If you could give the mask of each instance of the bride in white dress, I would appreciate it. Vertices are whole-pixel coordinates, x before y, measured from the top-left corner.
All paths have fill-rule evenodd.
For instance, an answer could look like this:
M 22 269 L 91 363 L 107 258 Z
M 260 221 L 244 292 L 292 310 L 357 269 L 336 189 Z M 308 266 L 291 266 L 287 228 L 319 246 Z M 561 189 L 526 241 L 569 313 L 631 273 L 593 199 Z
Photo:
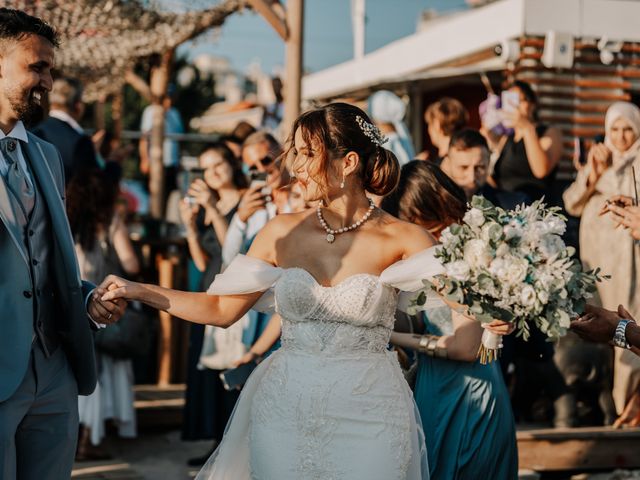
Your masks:
M 351 105 L 336 103 L 305 113 L 295 121 L 287 165 L 303 188 L 306 201 L 325 201 L 317 210 L 276 216 L 258 235 L 246 256 L 239 255 L 204 293 L 181 292 L 109 277 L 111 284 L 103 299 L 124 298 L 143 302 L 189 321 L 227 327 L 239 319 L 251 308 L 276 311 L 282 318 L 282 347 L 257 367 L 242 391 L 223 440 L 197 478 L 209 480 L 312 480 L 425 479 L 429 478 L 423 432 L 411 392 L 402 375 L 395 355 L 387 349 L 395 312 L 403 292 L 412 292 L 422 288 L 422 280 L 442 271 L 433 256 L 434 238 L 420 227 L 399 220 L 375 208 L 364 192 L 383 196 L 396 186 L 400 170 L 394 155 L 382 147 L 384 139 L 363 111 Z

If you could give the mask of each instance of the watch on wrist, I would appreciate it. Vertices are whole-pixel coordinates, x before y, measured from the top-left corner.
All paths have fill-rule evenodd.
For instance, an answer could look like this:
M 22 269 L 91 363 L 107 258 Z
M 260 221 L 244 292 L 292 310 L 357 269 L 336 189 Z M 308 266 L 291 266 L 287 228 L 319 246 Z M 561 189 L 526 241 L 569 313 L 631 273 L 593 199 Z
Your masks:
M 626 329 L 628 324 L 632 322 L 635 323 L 633 320 L 625 319 L 621 319 L 618 324 L 615 331 L 614 335 L 613 340 L 614 345 L 618 347 L 627 349 L 631 347 L 630 346 L 626 339 Z

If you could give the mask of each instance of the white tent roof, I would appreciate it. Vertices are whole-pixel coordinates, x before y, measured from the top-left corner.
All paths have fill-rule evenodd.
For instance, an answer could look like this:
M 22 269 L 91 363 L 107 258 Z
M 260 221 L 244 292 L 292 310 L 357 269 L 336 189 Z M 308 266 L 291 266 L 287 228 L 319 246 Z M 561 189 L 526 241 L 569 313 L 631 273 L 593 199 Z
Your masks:
M 471 54 L 482 51 L 500 44 L 504 41 L 526 35 L 543 35 L 551 31 L 571 34 L 575 37 L 598 38 L 605 36 L 611 40 L 640 41 L 640 29 L 636 26 L 640 14 L 640 1 L 632 0 L 503 0 L 486 6 L 440 19 L 432 24 L 427 24 L 426 30 L 395 41 L 358 59 L 343 63 L 303 77 L 302 94 L 304 100 L 322 99 L 333 97 L 380 84 L 407 81 L 412 78 L 435 75 L 436 71 L 425 72 Z M 477 65 L 477 70 L 499 69 L 505 65 L 498 58 Z M 456 68 L 442 68 L 439 73 L 456 74 Z

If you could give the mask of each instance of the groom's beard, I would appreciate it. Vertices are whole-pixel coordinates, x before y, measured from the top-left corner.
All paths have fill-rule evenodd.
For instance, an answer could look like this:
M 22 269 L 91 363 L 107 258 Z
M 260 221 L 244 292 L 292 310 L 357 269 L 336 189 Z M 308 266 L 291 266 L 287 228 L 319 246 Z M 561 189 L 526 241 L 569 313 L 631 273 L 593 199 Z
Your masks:
M 27 128 L 35 126 L 44 119 L 44 110 L 42 106 L 46 91 L 38 88 L 33 88 L 25 99 L 23 95 L 16 94 L 16 92 L 9 92 L 7 98 L 18 119 L 22 121 Z

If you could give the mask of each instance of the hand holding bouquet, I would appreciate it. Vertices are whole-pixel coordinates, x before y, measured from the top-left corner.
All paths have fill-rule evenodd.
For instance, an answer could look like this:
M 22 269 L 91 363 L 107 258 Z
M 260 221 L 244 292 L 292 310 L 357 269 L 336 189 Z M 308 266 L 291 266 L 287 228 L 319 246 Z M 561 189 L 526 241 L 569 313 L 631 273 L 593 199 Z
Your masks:
M 576 249 L 566 246 L 561 236 L 566 230 L 565 218 L 558 213 L 559 208 L 547 208 L 541 200 L 529 206 L 518 206 L 515 210 L 507 211 L 497 207 L 483 197 L 475 195 L 471 201 L 471 207 L 465 215 L 462 225 L 454 224 L 443 231 L 441 238 L 442 245 L 436 255 L 445 267 L 445 273 L 434 277 L 434 282 L 424 282 L 448 300 L 465 306 L 469 314 L 485 324 L 497 319 L 514 323 L 517 334 L 527 340 L 532 323 L 553 340 L 565 335 L 572 319 L 582 313 L 588 297 L 595 291 L 597 282 L 605 278 L 598 270 L 583 272 L 579 260 L 573 258 Z M 482 363 L 494 360 L 499 352 L 500 336 L 485 329 L 479 354 Z M 422 292 L 416 300 L 416 305 L 424 305 L 427 296 Z

